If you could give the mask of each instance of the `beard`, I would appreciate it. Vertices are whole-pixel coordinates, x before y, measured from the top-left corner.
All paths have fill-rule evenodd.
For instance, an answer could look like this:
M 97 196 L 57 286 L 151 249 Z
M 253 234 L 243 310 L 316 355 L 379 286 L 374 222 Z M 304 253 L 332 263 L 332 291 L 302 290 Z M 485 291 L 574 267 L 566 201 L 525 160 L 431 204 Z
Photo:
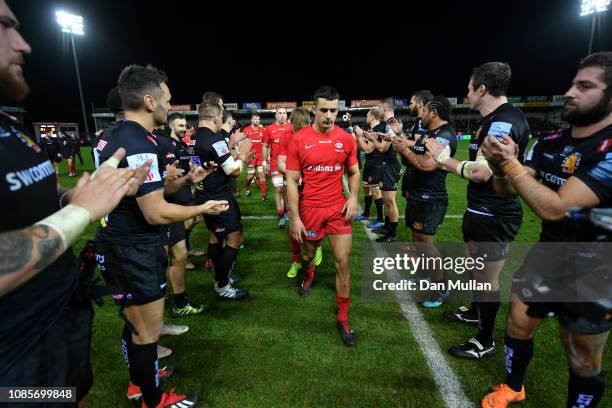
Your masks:
M 158 126 L 166 125 L 167 123 L 167 111 L 165 111 L 159 104 L 153 112 L 153 117 L 156 128 Z
M 612 97 L 612 92 L 606 92 L 599 102 L 594 106 L 586 110 L 575 107 L 572 111 L 564 108 L 561 114 L 561 118 L 573 126 L 582 127 L 588 126 L 599 122 L 609 115 L 612 111 L 612 107 L 611 103 Z
M 0 100 L 8 102 L 20 102 L 30 93 L 30 89 L 21 73 L 16 73 L 11 70 L 12 64 L 0 69 Z

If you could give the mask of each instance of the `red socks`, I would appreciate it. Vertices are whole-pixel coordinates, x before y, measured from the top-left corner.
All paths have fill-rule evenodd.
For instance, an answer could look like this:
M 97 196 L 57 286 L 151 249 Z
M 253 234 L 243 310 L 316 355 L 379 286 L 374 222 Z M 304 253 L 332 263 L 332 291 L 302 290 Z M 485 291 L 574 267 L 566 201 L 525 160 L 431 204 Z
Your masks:
M 290 247 L 292 254 L 292 262 L 296 262 L 300 263 L 301 261 L 301 255 L 300 257 L 301 249 L 299 244 L 289 233 L 288 238 L 288 239 Z
M 267 196 L 266 195 L 267 188 L 267 184 L 265 179 L 259 181 L 259 186 L 262 198 L 263 197 Z
M 350 297 L 341 297 L 340 295 L 336 294 L 336 298 L 338 309 L 338 313 L 337 318 L 339 322 L 348 322 L 348 312 L 350 304 Z

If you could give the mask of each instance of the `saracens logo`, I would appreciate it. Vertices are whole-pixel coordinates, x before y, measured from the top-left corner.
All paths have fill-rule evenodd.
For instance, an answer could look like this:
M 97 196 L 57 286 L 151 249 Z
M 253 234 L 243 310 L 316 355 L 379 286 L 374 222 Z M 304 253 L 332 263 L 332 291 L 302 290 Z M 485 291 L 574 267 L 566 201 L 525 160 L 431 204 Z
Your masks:
M 343 143 L 341 142 L 337 142 L 335 145 L 336 152 L 342 152 L 343 150 Z

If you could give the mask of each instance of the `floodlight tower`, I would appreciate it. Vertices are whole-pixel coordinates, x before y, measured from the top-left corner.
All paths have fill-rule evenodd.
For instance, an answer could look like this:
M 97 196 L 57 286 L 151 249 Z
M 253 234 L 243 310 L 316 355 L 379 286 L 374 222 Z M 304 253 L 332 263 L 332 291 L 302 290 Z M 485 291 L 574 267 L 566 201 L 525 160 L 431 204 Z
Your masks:
M 595 29 L 596 21 L 597 16 L 601 13 L 607 11 L 610 5 L 611 0 L 581 0 L 581 8 L 580 15 L 581 17 L 592 16 L 592 20 L 590 37 L 589 42 L 588 54 L 592 54 L 592 48 Z
M 62 32 L 67 33 L 70 38 L 73 54 L 79 92 L 86 136 L 89 137 L 89 131 L 82 87 L 74 38 L 76 34 L 80 36 L 84 35 L 84 25 L 82 16 L 78 16 L 64 11 L 56 11 L 56 22 L 60 25 Z

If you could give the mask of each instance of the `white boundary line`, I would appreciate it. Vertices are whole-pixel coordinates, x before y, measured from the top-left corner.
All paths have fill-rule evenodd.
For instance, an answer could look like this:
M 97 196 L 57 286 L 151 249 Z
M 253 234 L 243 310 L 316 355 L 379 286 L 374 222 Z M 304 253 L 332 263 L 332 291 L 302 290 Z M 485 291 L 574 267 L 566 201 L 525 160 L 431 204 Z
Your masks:
M 278 219 L 278 216 L 274 215 L 266 216 L 256 216 L 248 215 L 246 216 L 242 216 L 242 219 L 253 220 L 267 220 Z M 452 214 L 450 215 L 446 215 L 445 218 L 450 219 L 459 219 L 463 218 L 463 215 L 458 215 Z M 405 217 L 402 215 L 398 218 L 402 219 Z
M 434 338 L 432 333 L 427 323 L 419 310 L 417 305 L 408 293 L 403 291 L 395 291 L 396 298 L 401 308 L 402 313 L 408 322 L 411 331 L 425 359 L 432 376 L 445 403 L 448 408 L 463 408 L 475 406 L 467 397 L 456 375 L 446 360 L 445 355 Z M 387 270 L 387 274 L 391 281 L 400 281 L 400 276 L 396 270 Z M 375 245 L 374 248 L 377 256 L 387 256 L 386 251 L 382 250 L 381 245 Z M 373 241 L 377 236 L 366 228 L 364 221 L 363 225 L 370 240 Z

